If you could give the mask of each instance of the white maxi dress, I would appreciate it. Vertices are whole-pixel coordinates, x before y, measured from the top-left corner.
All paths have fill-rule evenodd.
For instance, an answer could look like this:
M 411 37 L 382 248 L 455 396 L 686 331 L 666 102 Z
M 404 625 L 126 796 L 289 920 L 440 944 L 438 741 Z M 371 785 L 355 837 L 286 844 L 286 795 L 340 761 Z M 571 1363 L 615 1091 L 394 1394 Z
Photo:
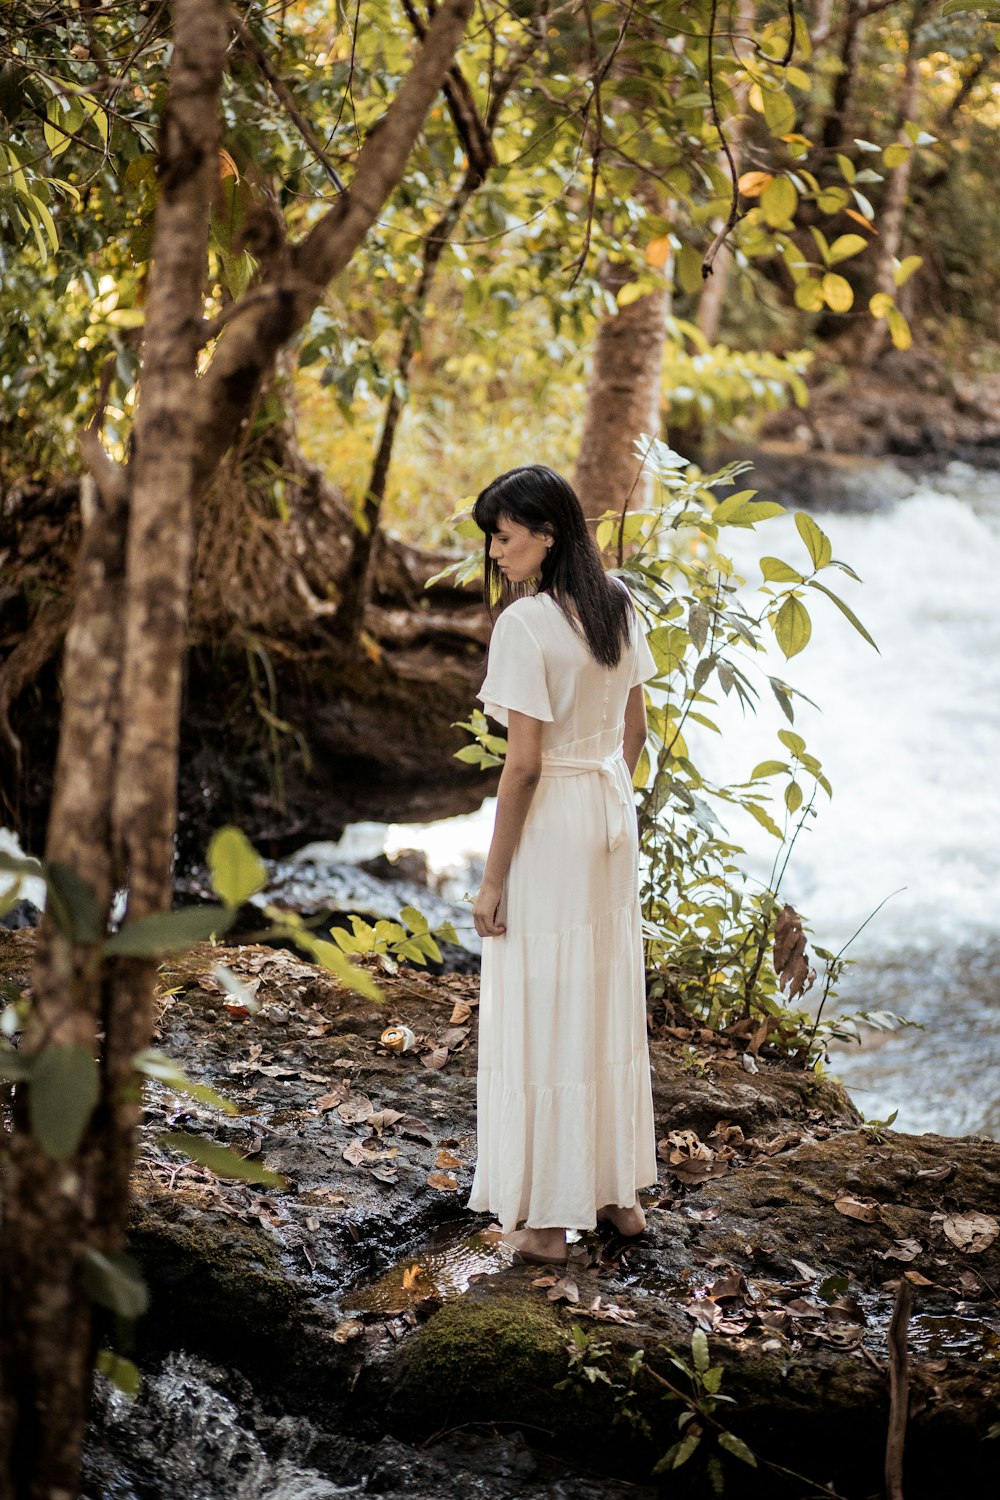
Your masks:
M 542 721 L 542 773 L 508 872 L 500 912 L 507 933 L 483 942 L 478 1073 L 478 1162 L 468 1206 L 495 1215 L 505 1233 L 518 1226 L 593 1229 L 600 1205 L 633 1206 L 638 1188 L 656 1183 L 657 1169 L 647 1037 L 638 884 L 637 826 L 631 781 L 622 753 L 626 701 L 631 688 L 657 672 L 636 615 L 630 642 L 613 670 L 597 662 L 551 596 L 543 594 L 513 602 L 498 619 L 491 638 L 487 676 L 479 695 L 488 714 L 505 726 L 511 709 Z

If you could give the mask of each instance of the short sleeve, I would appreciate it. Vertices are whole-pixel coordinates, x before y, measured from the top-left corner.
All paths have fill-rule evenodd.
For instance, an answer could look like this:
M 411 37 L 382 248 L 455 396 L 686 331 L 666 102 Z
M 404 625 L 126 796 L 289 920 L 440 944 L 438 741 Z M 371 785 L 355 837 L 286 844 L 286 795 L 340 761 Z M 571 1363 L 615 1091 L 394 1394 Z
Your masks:
M 633 623 L 635 637 L 632 672 L 629 685 L 630 689 L 657 676 L 658 669 L 642 628 L 641 622 L 636 612 Z
M 525 622 L 513 608 L 508 608 L 497 621 L 490 641 L 487 676 L 477 696 L 483 701 L 485 713 L 507 727 L 509 711 L 513 710 L 545 722 L 551 722 L 554 718 L 548 694 L 544 658 L 541 647 Z

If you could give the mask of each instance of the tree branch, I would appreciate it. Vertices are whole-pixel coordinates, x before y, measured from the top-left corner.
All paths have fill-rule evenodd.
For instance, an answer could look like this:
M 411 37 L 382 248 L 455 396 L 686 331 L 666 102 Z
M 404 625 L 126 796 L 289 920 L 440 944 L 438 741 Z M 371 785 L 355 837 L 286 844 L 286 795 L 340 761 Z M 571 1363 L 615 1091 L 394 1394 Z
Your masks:
M 252 405 L 255 396 L 276 355 L 303 325 L 322 297 L 328 282 L 346 266 L 404 174 L 407 160 L 430 107 L 445 78 L 473 9 L 474 0 L 446 0 L 428 29 L 424 45 L 384 117 L 370 133 L 358 157 L 354 180 L 293 253 L 290 281 L 275 277 L 275 297 L 262 303 L 254 315 L 232 319 L 223 332 L 210 365 L 200 383 L 196 475 L 198 488 L 205 486 Z
M 728 216 L 709 248 L 703 260 L 701 269 L 703 280 L 711 276 L 715 259 L 720 249 L 740 219 L 738 169 L 721 121 L 715 87 L 714 66 L 714 42 L 717 16 L 718 0 L 712 0 L 708 38 L 706 77 L 712 116 L 728 166 L 732 183 L 730 209 Z
M 299 109 L 290 89 L 273 67 L 266 53 L 243 19 L 234 13 L 233 20 L 241 47 L 251 57 L 307 146 L 312 152 L 338 192 L 345 192 L 345 185 L 327 155 L 326 151 L 308 121 Z

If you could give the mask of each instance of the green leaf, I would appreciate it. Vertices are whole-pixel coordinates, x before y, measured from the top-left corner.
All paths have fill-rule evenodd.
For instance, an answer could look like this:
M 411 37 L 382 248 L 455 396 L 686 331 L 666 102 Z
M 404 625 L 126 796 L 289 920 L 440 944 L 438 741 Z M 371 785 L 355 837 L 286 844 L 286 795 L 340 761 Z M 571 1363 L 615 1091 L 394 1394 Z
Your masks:
M 784 836 L 781 829 L 767 811 L 757 803 L 747 800 L 743 805 L 748 813 L 769 833 L 780 840 L 783 840 Z
M 855 233 L 849 233 L 838 236 L 829 247 L 830 263 L 835 264 L 859 253 L 867 248 L 868 242 L 865 237 Z
M 801 789 L 797 783 L 793 781 L 787 785 L 785 792 L 785 804 L 789 813 L 793 815 L 797 812 L 803 801 L 803 794 Z
M 787 730 L 779 730 L 777 736 L 780 742 L 788 749 L 790 753 L 798 759 L 802 759 L 806 752 L 806 745 L 804 739 L 795 732 Z
M 848 605 L 827 587 L 815 580 L 811 580 L 808 586 L 817 589 L 826 595 L 831 600 L 850 622 L 863 638 L 878 651 L 879 649 L 875 641 Z
M 801 652 L 808 643 L 811 635 L 811 623 L 808 612 L 797 598 L 788 596 L 774 618 L 774 628 L 779 647 L 787 659 Z
M 778 774 L 785 773 L 789 770 L 788 763 L 773 759 L 763 761 L 756 766 L 751 773 L 750 780 L 765 778 Z
M 853 183 L 856 175 L 856 169 L 854 165 L 848 157 L 842 154 L 838 154 L 836 159 L 842 175 L 848 184 Z
M 377 985 L 368 973 L 355 965 L 333 944 L 301 932 L 294 934 L 294 939 L 301 948 L 308 952 L 313 961 L 334 974 L 346 986 L 370 999 L 377 1000 L 381 998 Z
M 259 1164 L 244 1158 L 231 1149 L 195 1136 L 174 1132 L 159 1137 L 159 1144 L 166 1149 L 172 1150 L 209 1169 L 218 1177 L 275 1186 L 284 1186 L 287 1179 Z
M 849 1278 L 843 1275 L 831 1275 L 824 1280 L 818 1288 L 818 1295 L 823 1301 L 830 1303 L 847 1292 L 849 1285 Z
M 217 1093 L 211 1086 L 193 1081 L 174 1060 L 154 1049 L 146 1049 L 133 1056 L 133 1067 L 146 1077 L 169 1086 L 178 1092 L 182 1092 L 231 1116 L 237 1114 L 237 1107 L 233 1102 Z
M 133 1400 L 137 1395 L 141 1386 L 141 1376 L 139 1370 L 132 1361 L 117 1354 L 110 1350 L 104 1349 L 98 1352 L 95 1364 L 96 1369 L 109 1380 L 123 1394 Z
M 8 1046 L 0 1046 L 0 1078 L 15 1082 L 21 1082 L 30 1079 L 35 1054 L 24 1054 Z
M 127 923 L 105 943 L 105 952 L 114 955 L 151 958 L 186 949 L 217 934 L 225 933 L 235 920 L 235 911 L 228 907 L 205 906 L 143 917 Z
M 815 569 L 819 570 L 827 566 L 832 557 L 832 545 L 827 537 L 811 516 L 803 512 L 796 512 L 794 519 L 797 530 L 806 547 Z
M 718 505 L 711 513 L 711 521 L 718 525 L 752 525 L 786 512 L 784 507 L 775 502 L 751 500 L 745 497 L 755 492 L 744 492 L 729 497 Z
M 728 1431 L 722 1431 L 718 1437 L 719 1446 L 751 1467 L 757 1467 L 757 1460 L 751 1449 L 739 1438 Z
M 796 113 L 793 102 L 783 90 L 774 91 L 768 90 L 763 92 L 764 117 L 771 133 L 777 136 L 784 136 L 794 129 Z
M 102 935 L 101 910 L 93 887 L 70 866 L 58 861 L 45 861 L 44 870 L 52 916 L 60 930 L 71 942 L 84 944 L 98 942 Z
M 410 929 L 414 936 L 422 934 L 429 930 L 429 922 L 425 915 L 417 908 L 411 905 L 407 905 L 402 908 L 400 912 L 401 919 Z
M 708 1340 L 703 1329 L 695 1329 L 692 1339 L 692 1356 L 695 1370 L 702 1374 L 710 1368 L 710 1358 Z
M 140 1270 L 135 1261 L 125 1254 L 106 1255 L 94 1249 L 88 1249 L 82 1255 L 81 1278 L 85 1289 L 92 1300 L 116 1313 L 120 1317 L 133 1321 L 147 1310 L 149 1303 L 149 1294 Z
M 773 179 L 764 190 L 760 199 L 761 210 L 767 223 L 773 227 L 785 226 L 792 218 L 798 205 L 798 194 L 792 181 L 786 176 L 778 176 Z
M 700 1444 L 700 1433 L 690 1433 L 670 1451 L 673 1455 L 670 1467 L 675 1470 L 689 1460 Z
M 48 1155 L 55 1160 L 64 1160 L 77 1151 L 100 1095 L 100 1076 L 98 1066 L 89 1049 L 80 1044 L 48 1046 L 35 1055 L 32 1063 L 28 1099 L 29 1119 L 32 1133 Z
M 229 906 L 238 907 L 263 888 L 267 878 L 267 871 L 263 861 L 243 832 L 235 826 L 226 826 L 217 831 L 210 844 L 207 857 L 214 891 Z
M 44 878 L 45 872 L 44 866 L 41 861 L 30 856 L 13 854 L 6 850 L 0 849 L 0 872 Z
M 800 583 L 804 582 L 804 577 L 788 564 L 777 558 L 766 556 L 760 559 L 760 565 L 763 577 L 768 581 Z

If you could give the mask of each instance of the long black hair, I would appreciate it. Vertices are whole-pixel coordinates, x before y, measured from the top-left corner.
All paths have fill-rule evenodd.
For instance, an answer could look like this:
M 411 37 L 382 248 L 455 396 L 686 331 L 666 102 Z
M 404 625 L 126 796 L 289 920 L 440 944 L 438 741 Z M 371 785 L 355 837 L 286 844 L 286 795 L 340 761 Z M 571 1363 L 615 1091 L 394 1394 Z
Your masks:
M 634 611 L 626 590 L 612 581 L 604 571 L 598 550 L 574 490 L 564 478 L 544 464 L 520 466 L 496 477 L 477 497 L 471 514 L 485 536 L 484 574 L 486 602 L 492 619 L 516 598 L 549 592 L 577 634 L 582 634 L 594 659 L 611 668 L 617 665 L 630 638 Z M 554 538 L 543 559 L 535 590 L 525 585 L 509 584 L 490 555 L 491 540 L 503 517 L 524 526 L 536 535 Z

